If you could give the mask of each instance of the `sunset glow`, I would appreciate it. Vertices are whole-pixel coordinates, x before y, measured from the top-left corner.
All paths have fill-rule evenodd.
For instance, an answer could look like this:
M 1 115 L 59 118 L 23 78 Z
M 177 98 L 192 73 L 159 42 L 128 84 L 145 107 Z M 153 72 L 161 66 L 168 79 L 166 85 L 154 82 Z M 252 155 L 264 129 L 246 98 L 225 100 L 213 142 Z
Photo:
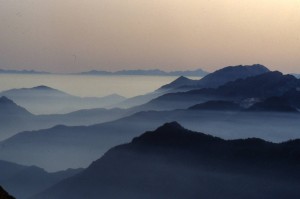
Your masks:
M 211 71 L 229 65 L 262 63 L 273 70 L 280 70 L 284 72 L 300 72 L 300 0 L 242 0 L 112 0 L 91 0 L 81 1 L 65 0 L 61 1 L 55 0 L 16 0 L 12 1 L 0 0 L 0 68 L 17 69 L 32 69 L 59 72 L 66 72 L 83 71 L 92 69 L 105 70 L 161 68 L 165 70 L 188 69 L 202 68 Z

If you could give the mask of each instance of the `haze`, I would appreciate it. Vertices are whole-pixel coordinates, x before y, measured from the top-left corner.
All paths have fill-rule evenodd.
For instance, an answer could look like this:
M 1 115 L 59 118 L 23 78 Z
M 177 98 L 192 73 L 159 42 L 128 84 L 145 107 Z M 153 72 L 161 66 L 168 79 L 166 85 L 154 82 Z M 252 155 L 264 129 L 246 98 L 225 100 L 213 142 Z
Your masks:
M 56 0 L 0 0 L 0 68 L 13 69 L 31 69 L 58 72 L 74 72 L 95 69 L 101 70 L 140 69 L 160 68 L 166 70 L 189 69 L 201 68 L 211 71 L 229 65 L 261 63 L 273 70 L 280 70 L 284 72 L 300 72 L 299 64 L 300 60 L 300 1 L 296 0 L 218 0 L 92 0 L 78 1 L 66 0 L 62 1 Z

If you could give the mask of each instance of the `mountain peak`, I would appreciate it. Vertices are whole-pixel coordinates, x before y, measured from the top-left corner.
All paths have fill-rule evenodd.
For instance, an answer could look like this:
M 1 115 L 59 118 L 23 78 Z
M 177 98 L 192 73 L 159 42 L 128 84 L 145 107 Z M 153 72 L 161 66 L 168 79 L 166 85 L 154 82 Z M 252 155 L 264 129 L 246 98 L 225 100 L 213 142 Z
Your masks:
M 181 147 L 186 146 L 193 145 L 196 143 L 194 142 L 203 143 L 208 143 L 212 141 L 219 141 L 220 139 L 212 136 L 201 133 L 191 131 L 186 129 L 176 122 L 169 122 L 171 123 L 166 123 L 155 130 L 153 131 L 149 131 L 136 138 L 133 139 L 132 144 L 139 146 L 149 145 L 160 146 L 174 146 Z
M 269 72 L 271 71 L 266 67 L 264 65 L 258 64 L 254 64 L 252 65 L 243 65 L 231 66 L 225 67 L 214 72 L 214 73 L 218 74 L 219 73 L 233 73 L 230 75 L 235 75 L 243 73 L 242 75 L 246 77 L 251 76 L 253 76 Z
M 32 87 L 33 90 L 55 90 L 53 88 L 43 85 L 39 85 L 41 86 Z
M 196 84 L 197 80 L 193 80 L 183 76 L 180 76 L 180 77 L 176 79 L 172 82 L 166 85 L 162 86 L 159 90 L 178 88 L 182 86 L 191 86 Z
M 164 130 L 164 129 L 168 129 L 171 130 L 169 129 L 180 130 L 178 129 L 182 130 L 184 129 L 185 131 L 184 127 L 181 126 L 178 122 L 174 121 L 172 122 L 166 123 L 162 126 L 157 129 L 157 131 Z

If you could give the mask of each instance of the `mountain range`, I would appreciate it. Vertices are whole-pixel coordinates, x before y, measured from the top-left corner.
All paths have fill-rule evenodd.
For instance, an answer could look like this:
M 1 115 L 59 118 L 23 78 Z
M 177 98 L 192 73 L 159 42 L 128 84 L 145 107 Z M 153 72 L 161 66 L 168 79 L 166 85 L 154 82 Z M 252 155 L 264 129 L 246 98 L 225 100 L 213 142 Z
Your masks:
M 48 188 L 64 179 L 72 176 L 82 171 L 82 169 L 78 169 L 74 170 L 70 169 L 53 173 L 49 173 L 40 168 L 33 166 L 26 166 L 20 165 L 13 163 L 4 161 L 0 161 L 0 184 L 10 193 L 19 199 L 25 199 L 31 196 Z
M 27 88 L 13 89 L 1 92 L 0 96 L 5 96 L 10 99 L 11 99 L 19 105 L 25 108 L 31 112 L 35 114 L 49 114 L 66 113 L 82 109 L 101 108 L 112 106 L 115 104 L 117 104 L 126 99 L 125 97 L 115 94 L 100 98 L 96 97 L 79 97 L 68 94 L 62 91 L 45 86 L 44 85 L 31 88 Z
M 43 71 L 29 70 L 12 70 L 0 69 L 0 74 L 51 74 L 51 73 Z
M 0 140 L 2 140 L 12 136 L 22 131 L 35 130 L 49 128 L 61 124 L 73 126 L 84 125 L 91 125 L 97 123 L 106 122 L 118 119 L 130 115 L 132 112 L 129 110 L 113 108 L 115 109 L 106 109 L 102 108 L 96 109 L 89 109 L 81 110 L 65 114 L 39 115 L 35 115 L 31 113 L 24 108 L 18 105 L 13 101 L 5 97 L 0 97 Z
M 168 72 L 157 69 L 153 69 L 155 70 L 124 70 L 113 72 L 104 71 L 94 70 L 85 72 L 77 73 L 80 75 L 133 75 L 152 76 L 197 76 L 202 77 L 208 74 L 209 73 L 201 69 L 194 70 L 178 71 L 174 71 Z
M 100 198 L 111 199 L 122 198 L 127 199 L 161 199 L 170 198 L 174 199 L 219 198 L 244 199 L 261 198 L 267 199 L 282 198 L 296 199 L 300 197 L 299 182 L 300 174 L 299 170 L 300 160 L 300 153 L 299 140 L 290 141 L 276 144 L 255 138 L 238 140 L 225 140 L 201 133 L 186 130 L 175 121 L 164 125 L 152 132 L 147 132 L 133 140 L 129 143 L 112 148 L 102 157 L 94 162 L 82 172 L 74 176 L 64 180 L 30 199 L 64 199 L 68 198 L 77 199 L 87 198 L 92 199 Z
M 179 121 L 191 129 L 206 132 L 227 139 L 245 138 L 254 135 L 258 137 L 277 142 L 297 137 L 296 130 L 299 126 L 299 115 L 294 102 L 297 102 L 299 90 L 297 90 L 298 80 L 290 75 L 284 75 L 278 72 L 269 72 L 255 76 L 229 82 L 217 88 L 196 89 L 192 91 L 166 94 L 142 106 L 125 110 L 119 109 L 106 109 L 84 110 L 64 115 L 30 116 L 22 117 L 27 119 L 22 122 L 31 127 L 21 126 L 25 132 L 12 136 L 18 132 L 16 130 L 11 133 L 12 137 L 1 142 L 0 159 L 15 162 L 26 165 L 36 165 L 51 171 L 55 171 L 70 168 L 85 167 L 98 156 L 113 146 L 128 141 L 139 133 L 154 128 L 160 124 L 174 120 Z M 267 101 L 271 95 L 281 95 L 282 100 L 270 106 L 271 101 Z M 278 106 L 287 107 L 295 111 L 287 111 L 283 109 L 278 109 Z M 256 105 L 255 111 L 252 105 Z M 150 111 L 157 109 L 162 111 Z M 31 122 L 27 118 L 33 118 Z M 56 159 L 64 161 L 54 161 Z M 53 160 L 50 164 L 48 160 Z
M 184 91 L 203 88 L 216 88 L 229 82 L 234 81 L 238 79 L 246 79 L 244 78 L 260 75 L 265 73 L 270 72 L 270 70 L 264 66 L 259 64 L 255 64 L 253 65 L 248 65 L 228 66 L 216 71 L 205 76 L 202 79 L 198 80 L 192 80 L 185 77 L 181 77 L 172 82 L 171 83 L 161 87 L 159 90 L 163 90 Z
M 0 142 L 0 159 L 26 165 L 36 165 L 51 171 L 63 170 L 69 168 L 74 168 L 85 167 L 108 149 L 116 145 L 129 141 L 132 137 L 137 136 L 142 132 L 153 129 L 165 122 L 178 121 L 190 129 L 205 132 L 226 139 L 235 139 L 253 137 L 253 136 L 275 142 L 280 142 L 300 137 L 297 132 L 300 127 L 300 113 L 281 110 L 268 108 L 268 112 L 263 108 L 252 111 L 247 108 L 240 107 L 233 102 L 228 102 L 213 101 L 197 105 L 186 109 L 167 111 L 149 111 L 139 112 L 113 121 L 87 126 L 68 126 L 60 125 L 47 129 L 23 132 L 9 138 Z
M 243 100 L 256 99 L 264 99 L 269 97 L 278 96 L 283 96 L 292 91 L 293 92 L 293 96 L 297 98 L 300 86 L 300 80 L 291 75 L 284 75 L 277 71 L 269 72 L 259 75 L 233 81 L 231 81 L 217 88 L 206 88 L 193 90 L 185 92 L 178 92 L 165 94 L 159 97 L 154 99 L 138 108 L 144 110 L 171 110 L 175 108 L 186 108 L 195 104 L 212 100 L 220 100 L 239 101 L 241 104 Z M 298 100 L 292 99 L 294 100 L 290 102 L 294 104 L 292 105 L 298 106 L 298 104 L 292 102 Z
M 222 69 L 216 71 L 205 76 L 199 80 L 192 80 L 186 77 L 182 76 L 178 78 L 172 82 L 168 84 L 163 86 L 155 91 L 147 94 L 134 97 L 123 101 L 117 106 L 124 108 L 129 108 L 134 106 L 138 106 L 146 103 L 165 94 L 170 93 L 174 93 L 198 89 L 205 88 L 215 88 L 219 86 L 223 85 L 229 82 L 234 81 L 238 79 L 242 79 L 270 72 L 265 66 L 257 64 L 253 65 L 249 65 L 244 66 L 240 65 L 236 66 L 229 66 Z

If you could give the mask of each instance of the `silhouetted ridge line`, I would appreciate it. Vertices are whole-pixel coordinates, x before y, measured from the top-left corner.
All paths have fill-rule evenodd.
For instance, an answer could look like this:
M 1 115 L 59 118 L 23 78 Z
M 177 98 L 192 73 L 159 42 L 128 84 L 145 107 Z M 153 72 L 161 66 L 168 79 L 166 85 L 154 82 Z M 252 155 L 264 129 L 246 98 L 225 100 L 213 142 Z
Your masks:
M 180 77 L 174 81 L 169 84 L 163 86 L 158 90 L 165 90 L 167 89 L 176 91 L 177 90 L 188 90 L 204 88 L 216 88 L 229 82 L 234 81 L 238 79 L 246 79 L 244 78 L 255 76 L 269 72 L 270 72 L 270 70 L 264 66 L 259 64 L 249 65 L 244 66 L 242 65 L 225 67 L 207 75 L 201 79 L 199 80 L 192 80 L 184 77 Z
M 0 186 L 0 199 L 16 199 L 10 195 Z
M 254 138 L 234 140 L 228 141 L 208 135 L 187 130 L 176 122 L 169 122 L 153 131 L 147 132 L 138 137 L 134 138 L 132 142 L 112 148 L 101 158 L 92 163 L 85 171 L 61 182 L 31 199 L 61 199 L 65 198 L 80 199 L 88 195 L 89 199 L 103 198 L 108 199 L 125 198 L 131 199 L 150 198 L 163 199 L 167 198 L 178 199 L 212 198 L 216 199 L 223 198 L 240 199 L 265 198 L 263 199 L 286 198 L 297 199 L 300 195 L 298 180 L 300 176 L 299 168 L 300 162 L 300 146 L 295 144 L 299 141 L 293 141 L 277 144 Z

